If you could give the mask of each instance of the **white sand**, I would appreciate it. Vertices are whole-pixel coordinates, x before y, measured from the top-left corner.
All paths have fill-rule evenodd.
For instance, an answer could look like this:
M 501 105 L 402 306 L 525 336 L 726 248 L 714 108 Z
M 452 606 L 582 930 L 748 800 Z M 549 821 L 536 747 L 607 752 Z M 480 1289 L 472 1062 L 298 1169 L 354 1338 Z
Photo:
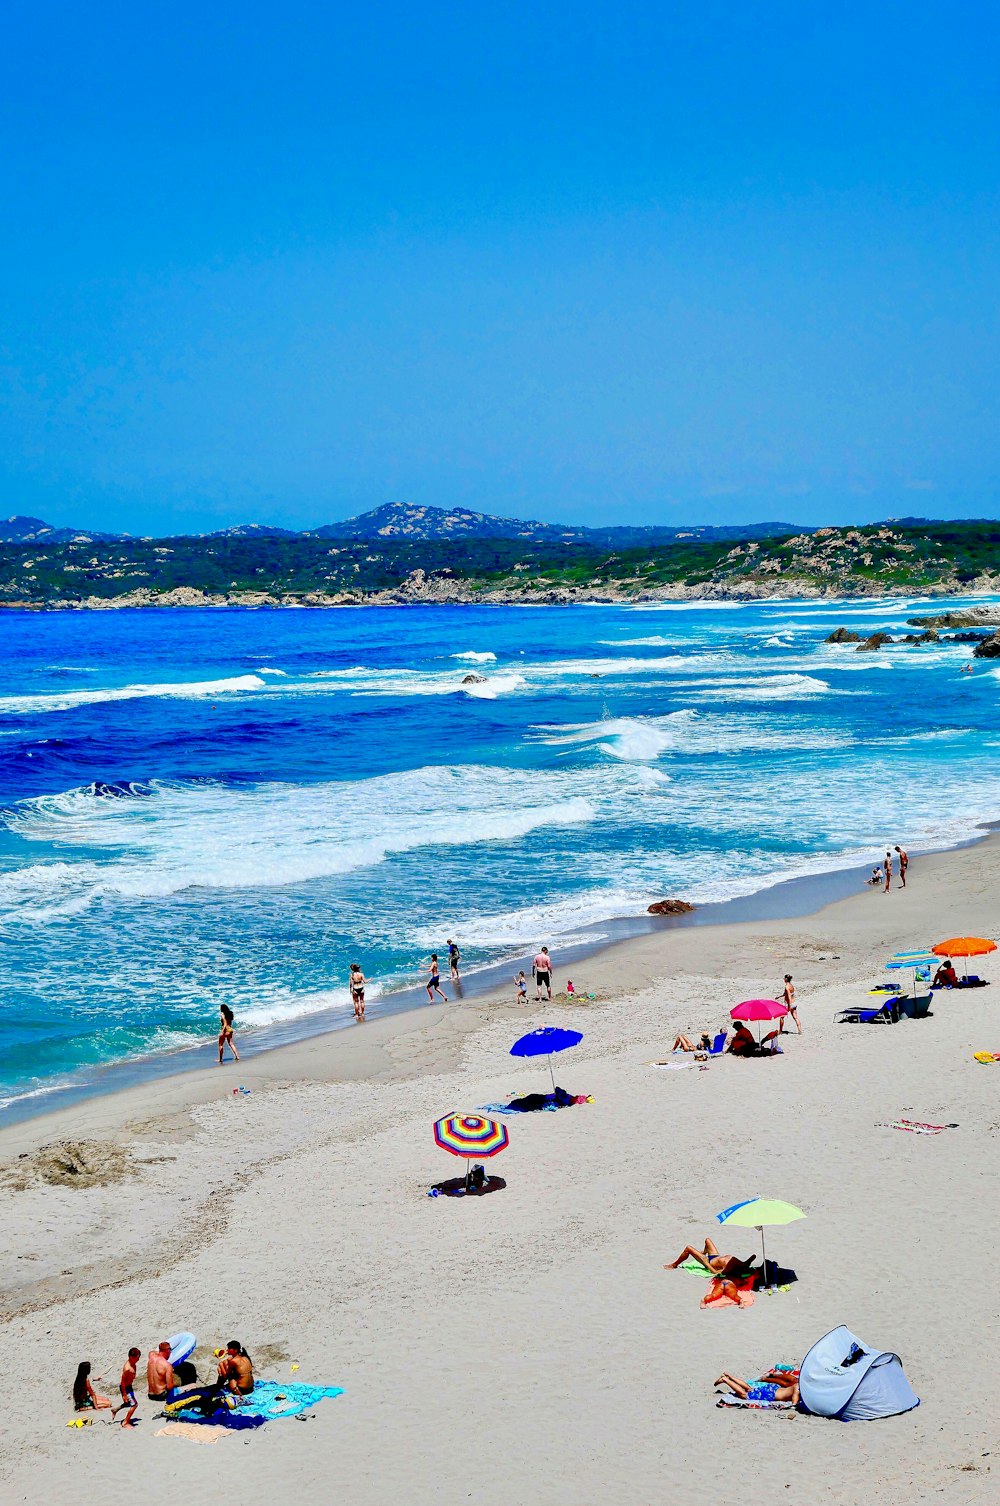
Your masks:
M 903 1502 L 992 1500 L 998 1339 L 995 1287 L 997 1131 L 1000 1068 L 976 1065 L 973 1050 L 1000 1046 L 1000 967 L 979 967 L 994 988 L 938 998 L 932 1019 L 886 1028 L 834 1027 L 832 1014 L 878 978 L 887 953 L 956 932 L 995 933 L 1000 843 L 915 862 L 907 893 L 862 894 L 803 921 L 673 931 L 615 949 L 574 970 L 576 984 L 614 995 L 610 1002 L 518 1009 L 507 1001 L 426 1010 L 108 1098 L 2 1132 L 0 1154 L 8 1169 L 42 1142 L 66 1135 L 128 1146 L 143 1164 L 132 1178 L 105 1186 L 0 1188 L 3 1375 L 0 1502 L 125 1504 L 149 1493 L 185 1503 L 215 1496 L 261 1506 L 297 1501 L 512 1506 Z M 66 1428 L 75 1363 L 89 1357 L 110 1391 L 130 1343 L 143 1349 L 182 1327 L 201 1336 L 200 1358 L 234 1334 L 259 1357 L 261 1374 L 345 1386 L 306 1423 L 282 1422 L 205 1447 L 155 1435 L 157 1408 L 141 1395 L 139 1430 Z M 794 1414 L 730 1413 L 715 1408 L 711 1382 L 722 1368 L 750 1377 L 774 1362 L 797 1363 L 812 1342 L 839 1322 L 900 1355 L 923 1404 L 911 1415 L 852 1426 Z M 509 1186 L 479 1200 L 427 1199 L 426 1187 L 461 1168 L 432 1144 L 431 1122 L 443 1112 L 547 1086 L 543 1068 L 508 1057 L 511 1040 L 533 1024 L 566 1020 L 585 1030 L 584 1044 L 559 1062 L 558 1081 L 596 1097 L 594 1105 L 510 1120 L 511 1147 L 490 1166 Z M 704 1282 L 662 1264 L 713 1229 L 714 1212 L 757 1191 L 801 1205 L 809 1218 L 769 1236 L 768 1251 L 798 1271 L 799 1283 L 742 1311 L 700 1311 Z M 716 1028 L 739 998 L 775 994 L 786 969 L 796 976 L 804 1031 L 777 1061 L 714 1061 L 707 1071 L 650 1069 L 679 1029 Z M 961 1126 L 924 1138 L 874 1126 L 898 1115 Z M 741 1255 L 754 1250 L 753 1231 L 718 1240 Z

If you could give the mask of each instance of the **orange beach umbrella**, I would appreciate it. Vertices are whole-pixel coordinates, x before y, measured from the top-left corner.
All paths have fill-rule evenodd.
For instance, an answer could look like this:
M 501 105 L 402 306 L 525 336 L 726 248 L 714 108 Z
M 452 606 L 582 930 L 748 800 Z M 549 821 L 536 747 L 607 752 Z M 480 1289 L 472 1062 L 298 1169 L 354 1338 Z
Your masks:
M 997 950 L 997 944 L 993 941 L 985 938 L 969 937 L 954 937 L 934 945 L 931 949 L 934 954 L 944 957 L 955 957 L 966 958 L 988 954 Z

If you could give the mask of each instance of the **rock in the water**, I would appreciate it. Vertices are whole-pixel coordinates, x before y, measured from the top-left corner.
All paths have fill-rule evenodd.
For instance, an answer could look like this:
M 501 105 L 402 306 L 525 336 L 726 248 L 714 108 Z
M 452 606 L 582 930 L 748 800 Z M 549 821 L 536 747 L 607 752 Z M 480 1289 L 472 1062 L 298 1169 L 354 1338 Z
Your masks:
M 484 683 L 486 683 L 486 677 L 472 673 L 463 676 L 462 685 Z
M 839 627 L 829 634 L 825 641 L 829 643 L 860 643 L 861 639 L 859 634 L 843 627 Z
M 987 659 L 1000 658 L 1000 631 L 993 634 L 988 638 L 976 645 L 973 651 L 974 656 Z
M 857 652 L 871 652 L 879 650 L 885 644 L 890 644 L 894 642 L 893 638 L 889 634 L 882 632 L 877 632 L 868 638 L 859 643 L 856 649 Z
M 901 641 L 913 644 L 930 643 L 938 643 L 941 641 L 938 633 L 934 629 L 930 629 L 920 634 L 906 634 Z
M 695 910 L 695 906 L 687 902 L 675 899 L 668 899 L 653 903 L 648 906 L 647 913 L 653 915 L 677 915 L 689 913 Z

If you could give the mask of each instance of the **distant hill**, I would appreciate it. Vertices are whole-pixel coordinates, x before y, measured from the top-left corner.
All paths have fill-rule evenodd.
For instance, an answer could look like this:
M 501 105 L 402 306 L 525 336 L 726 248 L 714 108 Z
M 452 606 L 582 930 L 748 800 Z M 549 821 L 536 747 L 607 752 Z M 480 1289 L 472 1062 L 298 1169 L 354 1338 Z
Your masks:
M 695 525 L 680 527 L 654 525 L 593 528 L 495 516 L 460 507 L 448 509 L 391 502 L 353 518 L 305 531 L 319 538 L 372 541 L 385 540 L 438 541 L 450 539 L 508 539 L 536 543 L 572 543 L 602 547 L 628 547 L 685 540 L 699 541 L 740 540 L 806 533 L 812 531 L 799 525 L 777 522 L 716 527 Z
M 101 541 L 123 538 L 128 536 L 97 531 L 55 527 L 38 518 L 22 515 L 16 515 L 0 520 L 0 543 L 55 543 Z

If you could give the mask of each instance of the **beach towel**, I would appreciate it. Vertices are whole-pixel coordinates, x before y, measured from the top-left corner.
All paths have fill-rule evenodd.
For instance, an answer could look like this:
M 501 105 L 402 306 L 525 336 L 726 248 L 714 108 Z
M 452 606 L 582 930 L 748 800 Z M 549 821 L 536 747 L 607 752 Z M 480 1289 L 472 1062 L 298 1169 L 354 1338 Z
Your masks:
M 732 1407 L 751 1410 L 783 1410 L 787 1411 L 795 1409 L 795 1403 L 787 1401 L 765 1401 L 745 1399 L 730 1395 L 719 1397 L 716 1404 L 720 1407 Z
M 550 1093 L 546 1094 L 528 1095 L 527 1099 L 522 1100 L 516 1099 L 501 1103 L 490 1103 L 478 1106 L 477 1112 L 481 1113 L 514 1115 L 527 1112 L 544 1111 L 552 1111 L 584 1103 L 594 1103 L 593 1097 L 586 1095 L 567 1095 L 564 1090 L 558 1090 L 562 1097 Z
M 754 1288 L 757 1278 L 757 1272 L 734 1280 L 714 1277 L 710 1289 L 700 1303 L 701 1308 L 749 1307 L 755 1302 Z M 730 1296 L 725 1290 L 725 1285 L 737 1288 L 737 1297 Z
M 684 1060 L 675 1062 L 650 1062 L 649 1065 L 660 1070 L 680 1070 L 695 1064 L 691 1061 Z
M 689 1258 L 680 1265 L 677 1269 L 691 1273 L 703 1278 L 710 1278 L 713 1274 L 703 1265 L 692 1258 Z
M 905 1119 L 897 1119 L 897 1120 L 876 1124 L 875 1127 L 884 1127 L 919 1134 L 936 1134 L 948 1129 L 959 1127 L 957 1123 L 938 1125 L 912 1121 Z
M 171 1421 L 156 1431 L 155 1436 L 172 1436 L 183 1437 L 198 1443 L 211 1444 L 222 1438 L 231 1436 L 232 1430 L 220 1425 L 212 1424 L 206 1426 L 182 1421 Z
M 295 1416 L 310 1410 L 322 1399 L 335 1397 L 343 1394 L 343 1387 L 318 1387 L 303 1383 L 266 1381 L 257 1381 L 253 1394 L 239 1399 L 237 1415 L 255 1417 L 265 1421 Z
M 984 1064 L 993 1064 L 1000 1061 L 1000 1055 L 986 1051 L 974 1052 L 974 1059 L 978 1062 Z

